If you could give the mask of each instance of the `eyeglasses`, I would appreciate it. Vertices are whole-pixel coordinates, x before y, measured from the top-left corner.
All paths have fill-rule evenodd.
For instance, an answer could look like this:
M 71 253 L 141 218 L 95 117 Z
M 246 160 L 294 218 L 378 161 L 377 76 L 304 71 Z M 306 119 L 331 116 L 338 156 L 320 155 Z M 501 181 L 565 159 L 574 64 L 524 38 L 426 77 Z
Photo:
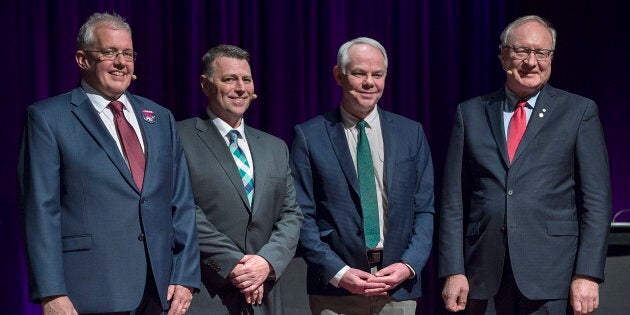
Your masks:
M 119 51 L 115 49 L 106 49 L 104 50 L 83 50 L 86 52 L 90 52 L 99 53 L 100 55 L 100 59 L 103 60 L 114 60 L 119 56 L 117 55 L 122 55 L 124 60 L 128 62 L 133 62 L 136 60 L 137 56 L 137 52 L 130 50 Z
M 514 58 L 522 60 L 527 59 L 533 51 L 536 60 L 541 61 L 547 61 L 550 56 L 554 53 L 554 50 L 546 49 L 532 49 L 524 47 L 517 47 L 505 45 L 506 46 L 500 46 L 500 48 L 507 48 L 511 49 L 513 54 Z

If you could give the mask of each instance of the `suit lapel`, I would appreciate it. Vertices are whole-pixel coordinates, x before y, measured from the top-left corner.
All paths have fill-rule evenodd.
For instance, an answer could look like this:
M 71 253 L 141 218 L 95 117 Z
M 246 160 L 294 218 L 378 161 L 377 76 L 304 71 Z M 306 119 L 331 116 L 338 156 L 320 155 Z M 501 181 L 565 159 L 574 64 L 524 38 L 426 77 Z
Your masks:
M 524 134 L 515 154 L 513 164 L 519 158 L 549 119 L 556 104 L 553 100 L 555 96 L 555 92 L 552 87 L 546 85 L 541 91 L 537 99 L 536 104 L 529 120 Z
M 247 141 L 252 158 L 252 162 L 254 167 L 254 196 L 252 204 L 252 211 L 255 212 L 261 203 L 261 199 L 264 194 L 261 192 L 265 191 L 266 178 L 268 177 L 268 171 L 269 169 L 266 164 L 270 161 L 272 161 L 271 157 L 267 156 L 268 152 L 262 144 L 260 140 L 260 135 L 253 129 L 245 125 L 245 132 Z
M 76 106 L 72 112 L 91 135 L 94 139 L 103 149 L 109 158 L 129 184 L 139 193 L 130 171 L 114 140 L 110 134 L 87 96 L 82 89 L 78 88 L 72 91 L 71 103 Z
M 205 120 L 198 118 L 196 124 L 197 134 L 206 145 L 208 149 L 216 159 L 219 165 L 224 171 L 232 184 L 239 194 L 248 211 L 251 212 L 248 199 L 246 195 L 242 180 L 238 172 L 236 164 L 228 147 L 225 142 L 225 141 L 210 119 Z M 256 178 L 254 178 L 254 184 L 256 185 Z M 253 194 L 256 195 L 256 187 Z
M 499 152 L 503 160 L 505 167 L 510 165 L 507 152 L 505 135 L 503 121 L 503 110 L 504 90 L 502 89 L 490 95 L 486 105 L 486 110 L 487 118 Z
M 334 113 L 331 120 L 325 120 L 326 125 L 325 126 L 335 154 L 346 177 L 351 186 L 357 194 L 359 194 L 357 174 L 354 165 L 349 148 L 339 110 L 337 109 Z
M 398 142 L 397 138 L 401 136 L 395 133 L 395 125 L 387 113 L 380 110 L 378 110 L 381 124 L 381 131 L 383 139 L 384 153 L 384 169 L 385 181 L 386 187 L 392 187 L 392 175 L 394 172 Z

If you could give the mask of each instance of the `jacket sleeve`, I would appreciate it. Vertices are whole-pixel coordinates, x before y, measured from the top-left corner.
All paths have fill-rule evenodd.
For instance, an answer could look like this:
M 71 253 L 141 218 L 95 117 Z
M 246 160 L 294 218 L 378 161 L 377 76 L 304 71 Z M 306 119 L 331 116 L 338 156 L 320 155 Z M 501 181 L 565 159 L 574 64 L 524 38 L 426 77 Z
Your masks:
M 174 146 L 174 157 L 173 161 L 174 173 L 174 184 L 176 185 L 172 199 L 173 221 L 174 240 L 173 243 L 173 267 L 171 275 L 170 283 L 199 288 L 201 281 L 199 259 L 200 255 L 198 238 L 195 220 L 196 215 L 194 202 L 187 164 L 183 149 L 175 131 L 175 122 L 171 115 L 171 124 Z
M 24 218 L 26 242 L 26 249 L 30 282 L 31 299 L 38 301 L 44 297 L 56 295 L 67 295 L 63 267 L 61 231 L 61 212 L 60 155 L 57 140 L 45 116 L 32 106 L 27 112 L 27 119 L 20 152 L 18 171 L 21 205 L 24 212 Z
M 577 256 L 574 274 L 594 277 L 603 281 L 611 212 L 612 205 L 611 196 L 610 175 L 608 157 L 602 128 L 595 103 L 590 102 L 584 112 L 578 132 L 575 153 L 577 185 L 581 198 L 578 202 L 578 209 L 580 226 Z
M 438 253 L 439 251 L 438 276 L 442 277 L 455 274 L 465 274 L 463 245 L 464 207 L 464 178 L 465 174 L 464 145 L 464 139 L 465 131 L 461 111 L 461 107 L 458 107 L 454 123 L 452 129 L 445 163 L 442 187 L 440 213 L 439 238 Z

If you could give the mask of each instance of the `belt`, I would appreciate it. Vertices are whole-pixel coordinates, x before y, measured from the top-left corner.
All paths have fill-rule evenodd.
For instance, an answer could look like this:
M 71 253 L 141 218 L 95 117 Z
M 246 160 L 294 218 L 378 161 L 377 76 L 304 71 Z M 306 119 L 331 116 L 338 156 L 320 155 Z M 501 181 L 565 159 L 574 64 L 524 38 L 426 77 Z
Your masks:
M 377 250 L 368 250 L 367 252 L 367 256 L 370 267 L 379 266 L 379 268 L 381 264 L 383 259 L 383 251 L 384 250 L 381 249 Z

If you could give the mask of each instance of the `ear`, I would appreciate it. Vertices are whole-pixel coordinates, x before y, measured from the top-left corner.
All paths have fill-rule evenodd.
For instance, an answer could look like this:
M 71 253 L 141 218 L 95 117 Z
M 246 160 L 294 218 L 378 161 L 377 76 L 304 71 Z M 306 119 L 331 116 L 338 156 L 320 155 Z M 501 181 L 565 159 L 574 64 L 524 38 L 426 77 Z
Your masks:
M 333 69 L 333 73 L 338 86 L 341 86 L 342 81 L 343 77 L 343 74 L 340 67 L 339 66 L 335 66 Z
M 77 63 L 78 66 L 83 70 L 88 70 L 91 66 L 88 59 L 87 53 L 81 50 L 77 50 L 75 54 L 75 59 Z
M 500 62 L 502 68 L 504 69 L 508 68 L 508 63 L 510 62 L 506 62 L 505 56 L 501 53 L 497 56 Z
M 209 96 L 209 89 L 211 84 L 212 84 L 209 80 L 206 75 L 200 75 L 199 81 L 201 89 L 206 96 Z

